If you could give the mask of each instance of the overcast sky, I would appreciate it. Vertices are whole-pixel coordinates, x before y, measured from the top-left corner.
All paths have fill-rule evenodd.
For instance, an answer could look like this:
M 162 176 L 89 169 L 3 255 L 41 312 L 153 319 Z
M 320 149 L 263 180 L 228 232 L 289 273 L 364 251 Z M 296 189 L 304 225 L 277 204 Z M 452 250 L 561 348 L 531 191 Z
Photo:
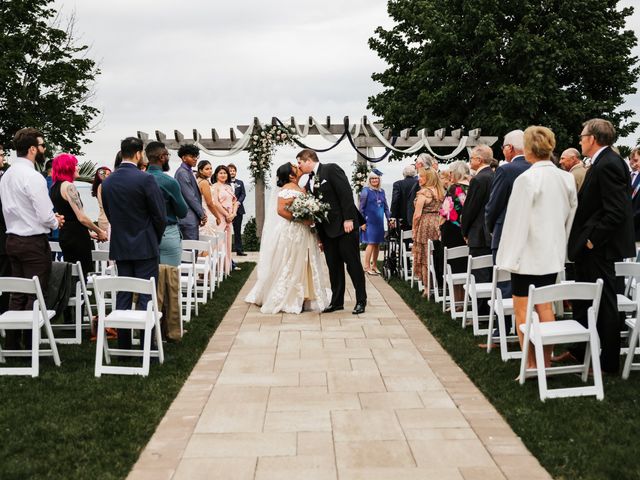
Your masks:
M 230 127 L 251 122 L 254 115 L 267 122 L 273 117 L 305 119 L 310 115 L 323 120 L 328 114 L 338 122 L 347 114 L 354 120 L 372 112 L 366 110 L 367 97 L 380 91 L 380 86 L 371 80 L 371 73 L 385 69 L 385 65 L 366 44 L 378 25 L 390 26 L 385 0 L 324 0 L 320 2 L 246 0 L 238 3 L 218 0 L 108 0 L 69 0 L 58 2 L 65 14 L 76 12 L 76 36 L 91 47 L 90 56 L 99 62 L 102 73 L 97 79 L 94 103 L 102 112 L 96 132 L 89 137 L 94 141 L 84 148 L 85 157 L 99 164 L 112 164 L 121 139 L 142 130 L 152 135 L 157 128 L 171 136 L 175 128 L 189 137 L 194 127 L 208 138 L 212 127 L 226 137 Z M 348 169 L 356 154 L 346 145 L 322 156 L 325 161 L 337 161 Z M 242 165 L 246 164 L 247 154 L 241 153 L 228 159 L 240 166 L 239 177 L 249 179 Z M 292 159 L 296 149 L 280 149 L 275 160 L 276 165 Z M 400 165 L 387 166 L 379 167 L 390 173 L 386 183 L 399 176 Z M 640 12 L 637 8 L 628 26 L 640 33 Z M 635 94 L 624 107 L 640 111 L 640 94 Z M 319 148 L 329 146 L 319 136 L 308 141 Z M 623 0 L 619 5 L 632 5 L 638 0 Z M 626 143 L 634 143 L 640 132 L 636 132 Z

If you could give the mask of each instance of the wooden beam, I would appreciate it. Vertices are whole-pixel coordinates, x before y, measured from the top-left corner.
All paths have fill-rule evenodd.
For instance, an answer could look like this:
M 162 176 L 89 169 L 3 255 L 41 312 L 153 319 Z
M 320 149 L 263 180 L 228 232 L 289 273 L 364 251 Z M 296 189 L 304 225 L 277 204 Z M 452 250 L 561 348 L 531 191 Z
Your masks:
M 137 137 L 144 142 L 148 140 L 149 136 L 147 133 L 141 131 L 137 131 Z
M 199 142 L 200 141 L 202 137 L 198 131 L 197 129 L 193 129 L 192 132 L 193 140 L 197 142 Z
M 230 128 L 230 140 L 234 142 L 237 140 L 235 132 L 233 128 Z
M 446 133 L 446 129 L 444 128 L 440 128 L 434 132 L 434 136 L 439 139 L 441 140 L 445 137 Z
M 451 132 L 451 136 L 455 138 L 460 139 L 461 137 L 462 130 L 460 129 L 456 129 Z
M 184 141 L 184 136 L 180 131 L 176 130 L 174 130 L 174 135 L 176 142 L 180 143 Z
M 409 137 L 411 130 L 411 129 L 407 128 L 409 129 L 403 129 L 400 134 L 400 137 L 405 140 L 409 139 L 411 137 Z
M 468 133 L 469 138 L 474 139 L 476 139 L 480 137 L 481 133 L 481 129 L 479 128 L 471 130 Z
M 215 128 L 212 128 L 211 130 L 212 138 L 211 138 L 213 142 L 217 142 L 219 140 L 219 136 Z
M 331 118 L 332 117 L 328 116 L 326 118 L 326 128 L 329 129 L 331 128 Z
M 157 141 L 164 143 L 166 142 L 166 134 L 156 129 L 155 134 Z

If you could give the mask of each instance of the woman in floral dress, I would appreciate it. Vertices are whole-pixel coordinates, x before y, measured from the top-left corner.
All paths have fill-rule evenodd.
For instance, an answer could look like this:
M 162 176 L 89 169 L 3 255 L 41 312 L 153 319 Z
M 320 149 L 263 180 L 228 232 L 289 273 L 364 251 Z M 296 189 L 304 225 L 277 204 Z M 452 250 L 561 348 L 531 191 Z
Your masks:
M 439 225 L 440 221 L 439 210 L 444 197 L 444 189 L 441 184 L 438 174 L 432 168 L 421 168 L 418 173 L 418 181 L 420 188 L 416 195 L 414 203 L 415 207 L 412 222 L 413 251 L 414 271 L 423 284 L 427 285 L 429 271 L 428 240 L 437 241 L 440 237 Z M 426 288 L 422 296 L 428 297 Z
M 462 161 L 456 161 L 451 164 L 449 168 L 450 176 L 450 185 L 447 190 L 440 212 L 443 222 L 440 228 L 443 247 L 452 248 L 466 245 L 461 229 L 460 218 L 469 185 L 468 179 L 469 171 L 468 165 Z M 452 260 L 449 263 L 453 273 L 462 273 L 466 271 L 467 265 L 467 257 Z M 454 288 L 454 297 L 456 301 L 462 301 L 463 297 L 463 285 L 456 285 Z

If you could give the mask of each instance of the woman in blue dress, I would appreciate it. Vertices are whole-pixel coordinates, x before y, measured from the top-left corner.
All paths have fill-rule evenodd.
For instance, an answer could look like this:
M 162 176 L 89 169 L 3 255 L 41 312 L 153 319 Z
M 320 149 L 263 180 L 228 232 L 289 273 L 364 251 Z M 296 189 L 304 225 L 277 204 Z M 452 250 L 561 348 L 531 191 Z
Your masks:
M 366 245 L 364 264 L 364 271 L 371 275 L 375 275 L 379 274 L 377 267 L 380 245 L 384 240 L 384 225 L 385 217 L 389 220 L 390 214 L 384 190 L 380 188 L 381 182 L 379 171 L 374 171 L 369 174 L 367 185 L 363 189 L 360 195 L 360 211 L 367 223 L 361 227 L 361 242 Z

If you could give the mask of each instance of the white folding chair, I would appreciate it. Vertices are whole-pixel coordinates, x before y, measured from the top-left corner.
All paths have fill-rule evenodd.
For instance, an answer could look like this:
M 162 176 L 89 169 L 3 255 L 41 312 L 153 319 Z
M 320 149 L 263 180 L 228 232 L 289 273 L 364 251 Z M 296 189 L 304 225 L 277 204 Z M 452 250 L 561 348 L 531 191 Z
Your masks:
M 193 251 L 196 255 L 196 262 L 194 267 L 194 289 L 196 293 L 195 297 L 196 301 L 203 304 L 207 302 L 209 295 L 210 266 L 208 259 L 213 253 L 211 245 L 208 241 L 198 240 L 182 240 L 182 250 Z M 207 257 L 206 258 L 199 256 L 203 253 L 207 253 Z M 204 263 L 199 261 L 200 258 L 204 258 Z
M 637 286 L 640 279 L 640 263 L 632 262 L 616 262 L 615 267 L 616 277 L 624 277 L 625 285 L 624 294 L 617 294 L 617 299 L 618 311 L 626 314 L 635 312 L 636 308 L 636 299 L 638 296 L 638 291 Z
M 453 273 L 448 261 L 469 256 L 469 250 L 467 246 L 460 246 L 451 248 L 445 247 L 443 257 L 443 306 L 442 311 L 445 312 L 447 307 L 447 303 L 449 303 L 451 318 L 454 320 L 462 316 L 462 312 L 456 312 L 456 306 L 462 306 L 462 302 L 455 302 L 454 289 L 454 285 L 465 285 L 467 277 L 467 272 L 457 273 Z
M 443 301 L 436 272 L 435 263 L 435 254 L 434 256 L 435 249 L 434 244 L 432 240 L 428 240 L 428 253 L 429 265 L 428 270 L 429 270 L 427 289 L 429 300 L 432 295 L 436 303 L 439 303 Z
M 412 230 L 400 230 L 400 250 L 401 254 L 402 264 L 403 277 L 405 281 L 411 281 L 411 287 L 413 287 L 414 278 L 413 271 L 412 253 L 411 248 L 412 242 L 407 242 L 409 240 L 412 240 Z M 410 245 L 407 248 L 407 243 Z
M 198 303 L 195 297 L 195 290 L 194 285 L 195 281 L 194 277 L 196 269 L 196 252 L 189 250 L 183 250 L 181 256 L 181 264 L 178 268 L 180 278 L 179 301 L 181 316 L 181 335 L 183 332 L 183 323 L 191 321 L 191 311 L 194 306 L 198 316 Z
M 500 270 L 497 266 L 493 266 L 493 271 L 491 289 L 491 294 L 489 302 L 490 310 L 487 332 L 487 353 L 491 353 L 494 338 L 493 334 L 495 317 L 498 321 L 498 331 L 501 359 L 505 362 L 510 359 L 519 359 L 522 355 L 519 344 L 519 339 L 513 328 L 513 322 L 509 332 L 506 331 L 506 316 L 514 316 L 513 302 L 512 298 L 502 298 L 502 292 L 498 287 L 499 282 L 510 281 L 510 272 L 504 270 Z M 517 350 L 511 352 L 508 348 L 509 344 L 517 344 Z
M 92 259 L 94 262 L 94 273 L 101 275 L 109 275 L 113 276 L 117 275 L 117 268 L 115 263 L 110 260 L 108 250 L 92 250 Z
M 53 258 L 58 261 L 63 261 L 63 254 L 59 242 L 55 241 L 49 241 L 50 248 L 53 255 Z
M 633 362 L 636 352 L 636 348 L 638 348 L 638 342 L 640 334 L 640 298 L 636 298 L 634 302 L 635 304 L 635 310 L 632 316 L 628 316 L 625 319 L 625 324 L 630 328 L 629 341 L 625 361 L 622 374 L 622 378 L 626 380 L 629 376 L 631 370 L 640 370 L 640 363 L 636 362 Z
M 89 292 L 86 284 L 83 270 L 80 261 L 71 264 L 72 272 L 72 277 L 76 280 L 74 293 L 69 299 L 68 306 L 74 308 L 74 318 L 75 320 L 73 324 L 52 324 L 53 331 L 60 330 L 74 330 L 74 336 L 70 337 L 56 337 L 56 342 L 60 344 L 81 344 L 82 340 L 82 320 L 86 317 L 87 325 L 90 324 L 92 317 L 91 305 L 89 297 Z
M 30 350 L 14 350 L 0 349 L 0 362 L 5 363 L 5 357 L 31 357 L 31 367 L 6 367 L 0 368 L 0 375 L 30 375 L 36 378 L 39 374 L 39 355 L 53 356 L 55 365 L 59 367 L 61 363 L 50 321 L 55 315 L 55 310 L 47 310 L 38 277 L 36 276 L 30 279 L 11 277 L 0 278 L 0 293 L 7 294 L 15 294 L 15 293 L 32 295 L 36 297 L 32 309 L 21 311 L 9 310 L 0 315 L 0 330 L 32 330 L 32 345 Z M 49 349 L 40 348 L 40 343 L 49 343 Z M 41 328 L 45 329 L 45 338 L 41 338 Z
M 206 257 L 200 257 L 196 260 L 202 263 L 207 263 L 210 269 L 209 276 L 209 297 L 212 298 L 216 288 L 217 284 L 218 255 L 218 236 L 211 236 L 200 234 L 200 240 L 209 242 L 210 246 L 210 254 Z
M 595 395 L 598 400 L 602 400 L 604 396 L 600 363 L 600 343 L 596 327 L 596 323 L 603 283 L 601 278 L 595 283 L 584 283 L 580 282 L 559 284 L 538 288 L 531 285 L 529 289 L 526 324 L 519 327 L 524 335 L 519 381 L 522 385 L 528 377 L 537 376 L 540 399 Z M 594 303 L 588 310 L 588 327 L 586 328 L 575 320 L 561 320 L 541 323 L 534 308 L 538 304 L 551 303 L 565 299 L 590 300 Z M 545 368 L 543 346 L 550 345 L 587 342 L 583 364 L 562 366 Z M 587 382 L 590 363 L 592 367 L 594 384 L 590 386 L 573 387 L 548 389 L 546 375 L 569 373 L 581 373 L 582 382 Z M 533 369 L 527 369 L 529 342 L 533 343 L 537 367 Z
M 493 268 L 493 259 L 492 255 L 488 255 L 473 257 L 469 255 L 468 259 L 466 281 L 464 285 L 463 309 L 462 318 L 462 328 L 466 327 L 470 318 L 473 328 L 473 334 L 477 336 L 488 333 L 486 328 L 480 328 L 480 321 L 488 321 L 488 315 L 480 316 L 478 312 L 478 300 L 487 300 L 491 298 L 492 286 L 492 282 L 476 282 L 474 271 L 484 268 Z M 471 308 L 469 312 L 469 304 Z
M 216 232 L 217 242 L 217 256 L 218 260 L 217 267 L 218 275 L 217 280 L 219 285 L 227 275 L 226 269 L 227 255 L 227 241 L 226 232 Z
M 129 277 L 122 277 L 94 276 L 93 281 L 98 303 L 98 319 L 95 370 L 95 376 L 99 377 L 103 374 L 148 375 L 151 356 L 157 357 L 160 363 L 164 363 L 164 357 L 162 344 L 160 320 L 162 316 L 158 309 L 155 279 L 152 278 L 148 280 Z M 150 295 L 151 299 L 144 310 L 136 310 L 130 309 L 122 310 L 114 309 L 107 316 L 106 309 L 105 292 L 128 292 L 146 295 Z M 139 330 L 144 332 L 144 342 L 142 350 L 136 349 L 122 349 L 110 348 L 105 338 L 105 328 L 126 329 Z M 111 355 L 142 357 L 142 367 L 122 366 L 111 366 Z M 151 344 L 152 334 L 155 334 L 157 349 L 151 350 Z M 103 365 L 103 354 L 104 360 L 107 365 Z

